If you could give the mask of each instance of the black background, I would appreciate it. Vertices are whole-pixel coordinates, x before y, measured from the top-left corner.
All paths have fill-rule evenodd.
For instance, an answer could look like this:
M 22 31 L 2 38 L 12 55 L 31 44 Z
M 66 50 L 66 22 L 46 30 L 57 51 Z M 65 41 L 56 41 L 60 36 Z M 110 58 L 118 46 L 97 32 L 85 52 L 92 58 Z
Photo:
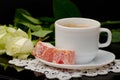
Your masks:
M 16 9 L 21 8 L 25 9 L 31 13 L 33 17 L 39 17 L 43 16 L 50 17 L 54 17 L 53 14 L 52 4 L 52 0 L 0 0 L 0 24 L 9 24 L 13 22 L 15 11 Z M 82 15 L 82 17 L 86 17 L 96 19 L 100 21 L 115 20 L 120 20 L 119 17 L 120 19 L 120 11 L 119 11 L 120 9 L 119 0 L 71 0 L 72 2 L 76 4 L 76 5 L 79 9 Z

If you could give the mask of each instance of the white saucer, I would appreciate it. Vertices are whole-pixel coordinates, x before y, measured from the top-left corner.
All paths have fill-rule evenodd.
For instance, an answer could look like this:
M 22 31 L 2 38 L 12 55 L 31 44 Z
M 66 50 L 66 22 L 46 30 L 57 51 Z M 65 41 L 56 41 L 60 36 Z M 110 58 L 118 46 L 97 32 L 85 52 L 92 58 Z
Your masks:
M 46 61 L 39 58 L 38 59 L 43 63 L 50 66 L 59 68 L 70 69 L 80 69 L 78 70 L 85 69 L 91 69 L 100 67 L 110 63 L 114 61 L 115 59 L 115 55 L 112 53 L 107 51 L 101 50 L 100 51 L 99 49 L 98 54 L 94 60 L 87 64 L 79 64 L 79 63 L 72 65 L 58 64 Z

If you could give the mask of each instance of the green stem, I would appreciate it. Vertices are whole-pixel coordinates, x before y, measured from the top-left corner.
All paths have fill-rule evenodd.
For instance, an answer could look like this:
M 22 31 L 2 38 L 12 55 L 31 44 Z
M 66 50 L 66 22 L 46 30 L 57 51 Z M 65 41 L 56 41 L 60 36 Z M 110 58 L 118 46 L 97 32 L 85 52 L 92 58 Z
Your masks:
M 104 21 L 106 22 L 101 22 L 101 25 L 108 25 L 111 24 L 109 25 L 114 24 L 120 24 L 120 21 Z

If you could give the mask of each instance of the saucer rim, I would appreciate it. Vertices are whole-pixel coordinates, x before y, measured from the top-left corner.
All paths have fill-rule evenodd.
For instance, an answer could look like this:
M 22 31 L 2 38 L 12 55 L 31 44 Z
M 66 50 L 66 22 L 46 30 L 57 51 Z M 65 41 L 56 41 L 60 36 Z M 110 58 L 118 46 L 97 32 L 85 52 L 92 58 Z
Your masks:
M 110 63 L 114 61 L 115 59 L 115 55 L 111 52 L 104 50 L 99 49 L 98 51 L 98 55 L 101 54 L 103 54 L 103 52 L 107 54 L 109 54 L 109 56 L 112 56 L 111 60 L 109 59 L 110 60 L 105 63 L 104 61 L 102 64 L 91 64 L 93 61 L 87 64 L 83 64 L 77 65 L 79 64 L 75 65 L 76 64 L 71 65 L 63 64 L 59 64 L 51 62 L 46 61 L 41 59 L 37 57 L 35 58 L 37 59 L 44 64 L 50 66 L 58 68 L 69 69 L 75 69 L 79 70 L 84 69 L 91 69 L 101 67 Z

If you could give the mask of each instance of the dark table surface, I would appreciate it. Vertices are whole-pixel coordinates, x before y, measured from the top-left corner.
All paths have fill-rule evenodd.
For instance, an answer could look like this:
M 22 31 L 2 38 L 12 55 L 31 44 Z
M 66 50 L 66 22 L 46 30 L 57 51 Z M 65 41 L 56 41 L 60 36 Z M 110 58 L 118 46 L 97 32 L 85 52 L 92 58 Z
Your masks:
M 13 68 L 7 68 L 5 71 L 4 69 L 1 65 L 0 68 L 0 80 L 52 80 L 50 79 L 47 79 L 43 73 L 41 76 L 37 77 L 35 76 L 33 71 L 28 70 L 24 70 L 20 72 L 18 72 Z M 79 78 L 73 78 L 69 80 L 120 80 L 120 73 L 116 73 L 110 72 L 108 74 L 104 75 L 100 75 L 92 77 L 83 76 Z M 115 54 L 116 58 L 116 59 L 120 59 L 120 43 L 111 43 L 111 45 L 105 48 L 103 48 L 101 49 L 109 51 Z M 58 80 L 56 79 L 52 79 L 53 80 Z

